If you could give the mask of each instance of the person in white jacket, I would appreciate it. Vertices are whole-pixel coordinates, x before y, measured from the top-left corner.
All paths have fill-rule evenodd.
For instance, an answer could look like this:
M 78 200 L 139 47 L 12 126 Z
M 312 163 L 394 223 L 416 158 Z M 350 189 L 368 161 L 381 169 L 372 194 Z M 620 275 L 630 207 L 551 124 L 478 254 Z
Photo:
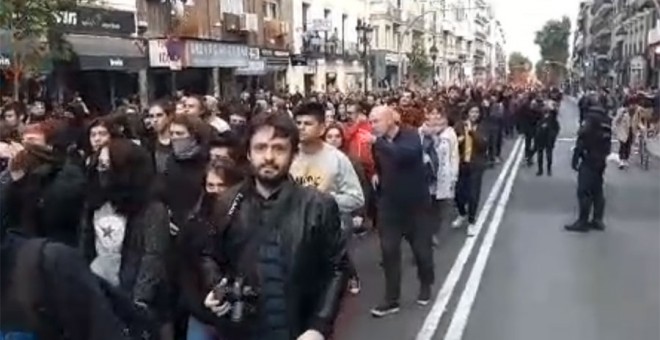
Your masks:
M 450 220 L 452 214 L 456 183 L 458 179 L 459 161 L 458 141 L 457 136 L 453 128 L 449 126 L 448 119 L 444 113 L 434 108 L 426 114 L 426 121 L 419 129 L 423 146 L 425 138 L 432 141 L 433 148 L 435 155 L 430 155 L 425 150 L 424 160 L 433 172 L 429 185 L 430 194 L 433 199 L 433 210 L 436 215 L 434 235 Z M 437 244 L 437 238 L 434 236 L 434 243 Z

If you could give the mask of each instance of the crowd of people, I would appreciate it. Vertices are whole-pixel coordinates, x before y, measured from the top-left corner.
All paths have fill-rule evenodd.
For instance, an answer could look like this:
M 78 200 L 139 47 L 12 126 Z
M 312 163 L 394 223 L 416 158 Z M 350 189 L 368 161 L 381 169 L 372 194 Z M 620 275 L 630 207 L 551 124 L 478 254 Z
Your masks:
M 382 93 L 278 95 L 262 91 L 225 102 L 209 96 L 179 93 L 176 98 L 157 100 L 145 109 L 128 103 L 105 115 L 92 115 L 80 98 L 52 111 L 40 102 L 27 107 L 19 103 L 5 103 L 0 113 L 0 226 L 2 230 L 2 332 L 37 334 L 39 339 L 329 339 L 345 294 L 360 294 L 360 277 L 348 251 L 351 238 L 373 231 L 379 237 L 385 286 L 383 300 L 370 311 L 375 318 L 399 312 L 401 284 L 401 239 L 411 244 L 420 286 L 417 303 L 428 305 L 434 280 L 433 248 L 442 227 L 465 228 L 468 237 L 474 235 L 484 172 L 500 164 L 504 140 L 519 133 L 525 136 L 525 157 L 531 166 L 537 154 L 538 174 L 552 175 L 552 154 L 559 127 L 557 116 L 562 94 L 557 90 L 521 89 L 506 85 L 489 87 L 453 87 L 418 90 L 401 89 Z

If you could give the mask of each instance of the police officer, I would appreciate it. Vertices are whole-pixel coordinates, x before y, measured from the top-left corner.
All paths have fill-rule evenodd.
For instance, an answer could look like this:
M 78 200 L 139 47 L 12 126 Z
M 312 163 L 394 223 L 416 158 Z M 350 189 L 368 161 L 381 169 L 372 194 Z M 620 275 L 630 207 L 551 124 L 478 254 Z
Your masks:
M 564 227 L 567 231 L 586 232 L 590 229 L 599 230 L 604 230 L 605 226 L 603 222 L 605 203 L 603 192 L 603 177 L 606 165 L 606 159 L 611 149 L 611 119 L 607 114 L 607 98 L 602 95 L 588 98 L 586 104 L 587 108 L 583 123 L 579 131 L 572 160 L 572 168 L 578 172 L 578 185 L 577 192 L 579 208 L 579 216 L 577 221 Z M 593 221 L 589 220 L 593 206 Z

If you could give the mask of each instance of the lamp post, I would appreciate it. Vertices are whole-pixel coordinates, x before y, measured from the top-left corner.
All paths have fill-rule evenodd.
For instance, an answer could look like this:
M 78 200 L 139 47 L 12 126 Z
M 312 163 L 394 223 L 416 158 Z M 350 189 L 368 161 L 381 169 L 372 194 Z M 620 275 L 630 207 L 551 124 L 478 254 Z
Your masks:
M 432 82 L 435 86 L 436 78 L 436 62 L 438 54 L 438 49 L 434 41 L 429 51 L 432 62 L 432 66 L 433 70 L 432 75 L 433 75 Z
M 358 37 L 358 46 L 363 63 L 364 69 L 364 80 L 363 84 L 365 94 L 368 90 L 369 62 L 369 57 L 368 55 L 370 44 L 371 35 L 373 31 L 373 27 L 364 20 L 358 19 L 357 21 L 356 30 Z

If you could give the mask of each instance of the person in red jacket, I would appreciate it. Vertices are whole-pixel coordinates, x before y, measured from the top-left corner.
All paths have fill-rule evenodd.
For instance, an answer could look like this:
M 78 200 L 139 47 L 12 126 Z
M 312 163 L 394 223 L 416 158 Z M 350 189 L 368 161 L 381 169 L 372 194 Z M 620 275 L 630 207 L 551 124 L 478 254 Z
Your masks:
M 349 156 L 359 160 L 360 164 L 363 168 L 368 179 L 371 180 L 375 174 L 375 165 L 372 152 L 372 147 L 370 142 L 371 132 L 371 126 L 368 120 L 367 115 L 371 108 L 366 103 L 358 102 L 347 105 L 347 111 L 349 118 L 349 122 L 344 126 L 345 146 L 345 150 Z

